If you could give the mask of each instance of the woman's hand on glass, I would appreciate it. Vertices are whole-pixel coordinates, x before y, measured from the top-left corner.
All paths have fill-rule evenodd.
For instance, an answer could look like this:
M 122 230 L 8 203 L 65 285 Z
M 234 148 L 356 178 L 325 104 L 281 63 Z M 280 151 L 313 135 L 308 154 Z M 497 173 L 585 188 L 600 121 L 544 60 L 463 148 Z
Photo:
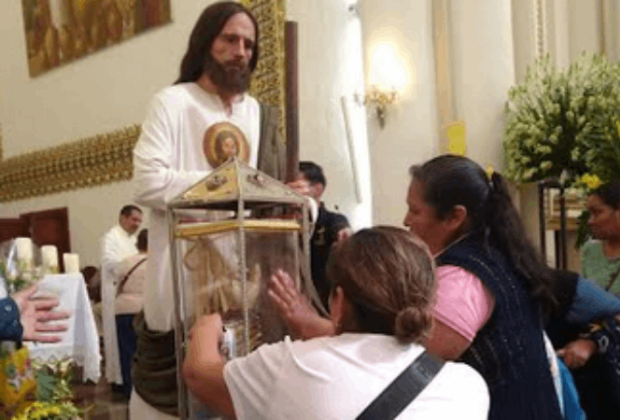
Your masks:
M 268 293 L 280 315 L 295 336 L 302 339 L 307 339 L 322 336 L 335 335 L 335 328 L 331 321 L 321 317 L 315 309 L 305 297 L 299 293 L 288 273 L 282 270 L 278 270 L 271 278 Z

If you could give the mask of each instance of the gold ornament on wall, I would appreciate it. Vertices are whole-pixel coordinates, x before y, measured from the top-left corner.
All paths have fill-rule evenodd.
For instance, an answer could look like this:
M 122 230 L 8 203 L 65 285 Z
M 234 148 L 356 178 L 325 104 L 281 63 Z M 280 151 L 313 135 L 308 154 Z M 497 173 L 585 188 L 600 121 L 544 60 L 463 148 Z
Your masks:
M 249 9 L 256 18 L 260 29 L 260 37 L 259 42 L 260 56 L 257 67 L 253 74 L 250 89 L 250 93 L 261 102 L 279 108 L 279 129 L 282 140 L 286 138 L 285 133 L 286 110 L 285 103 L 285 74 L 286 70 L 285 59 L 285 42 L 284 38 L 285 16 L 285 0 L 241 0 L 242 4 Z
M 140 125 L 134 125 L 108 133 L 91 137 L 47 149 L 24 154 L 3 160 L 0 166 L 0 202 L 4 202 L 51 194 L 131 179 L 133 171 L 132 161 L 133 157 L 133 149 L 140 133 Z

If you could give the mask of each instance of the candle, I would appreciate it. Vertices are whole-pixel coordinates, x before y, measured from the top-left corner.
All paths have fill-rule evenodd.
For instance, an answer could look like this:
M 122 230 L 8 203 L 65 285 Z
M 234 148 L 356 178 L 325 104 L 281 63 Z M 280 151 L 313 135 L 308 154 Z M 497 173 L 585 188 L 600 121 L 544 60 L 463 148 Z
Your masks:
M 65 273 L 78 273 L 80 272 L 79 265 L 79 258 L 78 254 L 67 253 L 63 253 L 63 258 Z
M 56 246 L 52 245 L 46 245 L 41 247 L 41 255 L 42 265 L 45 270 L 50 272 L 57 273 L 58 271 L 58 254 Z
M 25 265 L 25 269 L 31 269 L 33 265 L 33 244 L 31 239 L 27 237 L 19 237 L 15 239 L 15 244 L 17 252 L 17 257 L 18 263 Z

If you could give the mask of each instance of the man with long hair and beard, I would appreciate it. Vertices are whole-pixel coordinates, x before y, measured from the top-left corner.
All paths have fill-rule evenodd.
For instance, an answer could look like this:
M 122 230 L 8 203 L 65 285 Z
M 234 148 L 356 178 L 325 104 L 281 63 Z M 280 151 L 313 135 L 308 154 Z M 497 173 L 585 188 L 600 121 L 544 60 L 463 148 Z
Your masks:
M 166 203 L 206 176 L 214 169 L 203 152 L 216 138 L 210 134 L 218 130 L 208 130 L 222 123 L 237 125 L 244 138 L 238 140 L 247 142 L 248 164 L 278 179 L 283 179 L 285 160 L 284 144 L 277 138 L 277 112 L 263 105 L 246 93 L 252 72 L 256 68 L 258 57 L 258 27 L 255 19 L 249 11 L 237 2 L 218 2 L 207 7 L 200 16 L 190 36 L 189 45 L 181 64 L 180 75 L 175 84 L 160 91 L 151 102 L 134 155 L 135 202 L 149 208 L 149 258 L 147 262 L 147 276 L 144 288 L 144 311 L 136 317 L 135 324 L 138 339 L 133 368 L 134 389 L 130 403 L 130 415 L 133 420 L 173 419 L 178 417 L 178 394 L 173 325 L 173 287 L 171 275 Z

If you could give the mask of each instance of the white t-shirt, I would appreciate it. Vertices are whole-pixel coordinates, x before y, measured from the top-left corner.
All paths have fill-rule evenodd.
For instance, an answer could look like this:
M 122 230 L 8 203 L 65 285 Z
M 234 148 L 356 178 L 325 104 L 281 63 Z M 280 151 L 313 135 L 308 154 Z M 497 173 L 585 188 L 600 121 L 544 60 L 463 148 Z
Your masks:
M 260 107 L 258 102 L 248 95 L 243 95 L 239 101 L 233 103 L 231 115 L 227 115 L 223 102 L 217 95 L 206 92 L 197 83 L 184 83 L 165 88 L 153 98 L 142 127 L 142 132 L 134 151 L 134 170 L 135 202 L 149 208 L 149 255 L 154 257 L 147 260 L 147 275 L 144 287 L 144 313 L 149 330 L 168 331 L 173 328 L 173 288 L 170 269 L 169 232 L 166 216 L 166 204 L 191 186 L 205 177 L 213 170 L 203 153 L 203 139 L 207 130 L 213 125 L 220 122 L 228 122 L 237 126 L 248 141 L 250 150 L 249 165 L 256 168 L 260 131 Z
M 425 350 L 419 345 L 401 345 L 393 337 L 371 334 L 345 334 L 335 337 L 320 338 L 306 341 L 292 341 L 287 337 L 283 342 L 262 346 L 247 357 L 235 359 L 225 365 L 224 377 L 233 401 L 238 419 L 294 419 L 341 420 L 354 419 L 409 365 Z M 489 393 L 483 378 L 472 368 L 464 364 L 448 362 L 433 380 L 397 418 L 402 419 L 428 420 L 433 419 L 486 420 L 489 408 Z

